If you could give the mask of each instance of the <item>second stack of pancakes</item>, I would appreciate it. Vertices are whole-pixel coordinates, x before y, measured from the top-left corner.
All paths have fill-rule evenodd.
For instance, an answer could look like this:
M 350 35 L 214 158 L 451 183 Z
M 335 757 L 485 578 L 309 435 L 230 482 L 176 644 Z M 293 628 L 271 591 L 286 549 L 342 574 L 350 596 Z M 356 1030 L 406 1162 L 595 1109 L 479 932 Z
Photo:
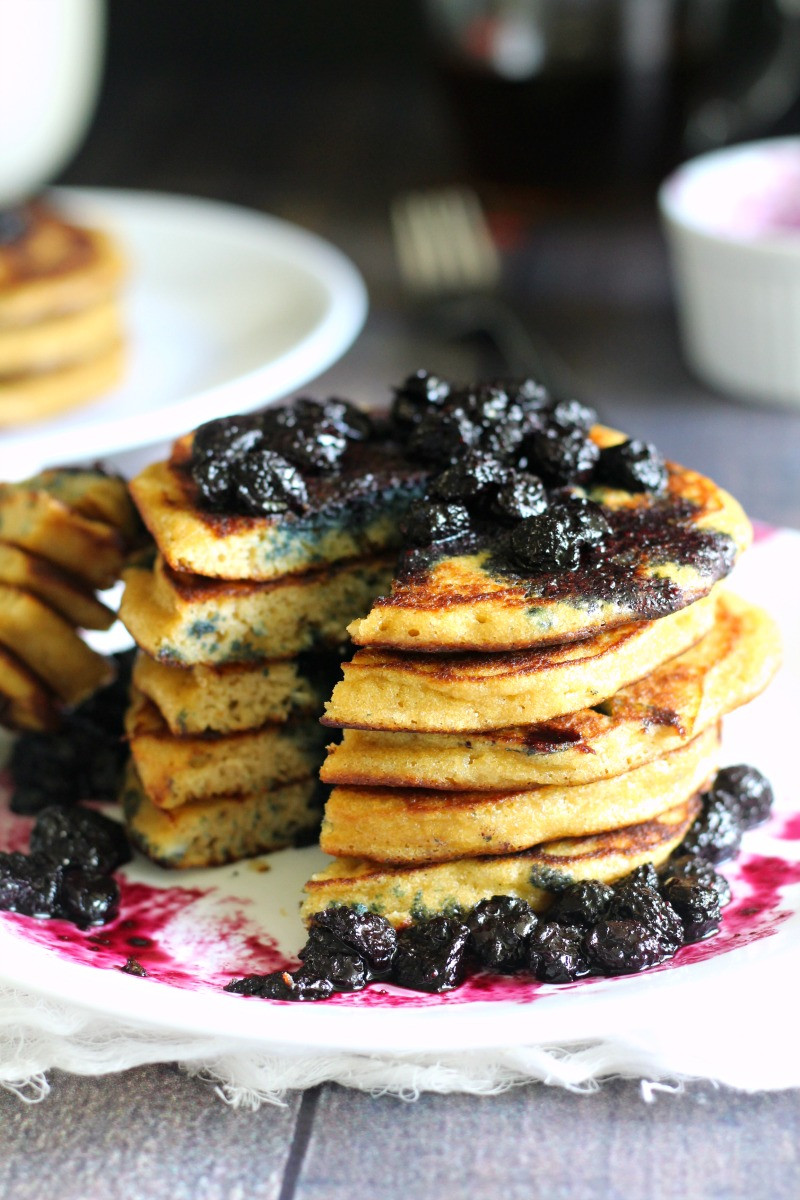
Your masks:
M 692 472 L 670 466 L 667 497 L 650 499 L 604 490 L 603 499 L 623 512 L 615 529 L 651 509 L 664 524 L 661 539 L 629 566 L 643 588 L 648 578 L 679 580 L 665 616 L 624 621 L 625 585 L 607 590 L 607 604 L 597 587 L 604 561 L 596 556 L 592 574 L 573 571 L 568 595 L 563 580 L 535 596 L 519 575 L 504 583 L 494 550 L 481 550 L 476 543 L 405 555 L 391 591 L 350 631 L 359 648 L 327 706 L 326 722 L 345 731 L 322 768 L 322 779 L 334 786 L 326 806 L 320 844 L 335 860 L 307 883 L 306 915 L 336 903 L 363 905 L 399 925 L 427 916 L 460 912 L 495 894 L 519 895 L 541 910 L 564 883 L 590 878 L 611 882 L 644 863 L 660 864 L 676 849 L 701 810 L 700 795 L 717 770 L 721 718 L 762 691 L 776 669 L 780 653 L 775 626 L 764 613 L 715 584 L 749 540 L 749 525 L 733 499 Z M 710 526 L 730 557 L 709 574 L 706 561 L 665 561 L 670 507 L 704 539 Z M 591 435 L 604 445 L 622 443 L 623 436 L 597 427 Z M 524 628 L 535 630 L 526 647 Z
M 322 814 L 318 771 L 329 735 L 318 721 L 338 667 L 347 624 L 389 585 L 390 561 L 381 556 L 396 538 L 397 518 L 411 501 L 417 472 L 380 444 L 352 448 L 344 468 L 334 477 L 308 473 L 308 501 L 301 512 L 248 515 L 205 505 L 191 471 L 200 463 L 210 480 L 223 460 L 225 438 L 262 433 L 258 417 L 217 421 L 204 429 L 210 455 L 203 460 L 194 436 L 177 442 L 170 461 L 152 465 L 131 483 L 131 493 L 157 545 L 154 559 L 128 571 L 120 616 L 139 647 L 126 726 L 133 763 L 123 799 L 128 829 L 133 841 L 154 860 L 169 867 L 210 866 L 314 838 Z M 271 410 L 272 420 L 293 421 L 293 409 Z M 412 494 L 397 489 L 396 470 L 403 472 Z

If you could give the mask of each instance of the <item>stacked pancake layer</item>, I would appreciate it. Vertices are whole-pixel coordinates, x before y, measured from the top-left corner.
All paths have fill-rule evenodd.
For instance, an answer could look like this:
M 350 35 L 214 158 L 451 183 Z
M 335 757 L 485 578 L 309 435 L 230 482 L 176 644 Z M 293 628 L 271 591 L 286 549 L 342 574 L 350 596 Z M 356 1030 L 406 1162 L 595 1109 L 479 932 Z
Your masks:
M 123 482 L 92 470 L 49 470 L 18 484 L 0 484 L 0 721 L 12 729 L 47 731 L 57 728 L 62 710 L 78 704 L 110 679 L 109 662 L 89 648 L 77 631 L 108 629 L 116 615 L 94 593 L 118 581 L 127 555 L 137 538 L 139 523 Z
M 624 606 L 635 592 L 609 589 L 610 603 L 598 601 L 607 571 L 603 562 L 536 595 L 537 581 L 510 580 L 479 555 L 445 551 L 401 567 L 391 592 L 350 628 L 359 648 L 327 705 L 326 723 L 345 730 L 322 767 L 322 779 L 333 786 L 322 823 L 321 846 L 335 861 L 306 884 L 305 917 L 332 904 L 364 905 L 397 925 L 438 913 L 456 913 L 498 893 L 520 896 L 542 911 L 557 887 L 586 877 L 612 882 L 644 862 L 662 863 L 677 848 L 701 808 L 700 796 L 717 769 L 721 717 L 761 692 L 779 664 L 779 638 L 770 617 L 683 564 L 658 560 L 658 574 L 679 584 L 660 596 L 661 615 L 632 621 Z M 696 488 L 734 546 L 727 569 L 749 538 L 747 522 L 737 505 L 707 481 L 672 467 L 673 486 Z M 704 508 L 694 504 L 695 521 L 704 519 Z
M 39 420 L 94 398 L 111 388 L 122 375 L 124 338 L 117 298 L 125 267 L 115 243 L 104 233 L 73 226 L 40 202 L 29 205 L 21 215 L 18 235 L 0 243 L 0 426 Z
M 328 494 L 303 517 L 233 517 L 212 513 L 201 505 L 186 466 L 192 441 L 178 442 L 170 461 L 149 467 L 131 485 L 132 494 L 159 550 L 152 563 L 129 569 L 120 615 L 139 647 L 127 724 L 133 763 L 123 798 L 129 832 L 135 843 L 154 860 L 169 867 L 210 866 L 314 838 L 322 815 L 318 773 L 328 735 L 318 720 L 335 678 L 347 627 L 391 582 L 390 560 L 383 556 L 397 535 L 392 505 L 407 505 L 413 497 L 396 498 L 396 480 L 384 481 L 376 463 L 339 497 Z

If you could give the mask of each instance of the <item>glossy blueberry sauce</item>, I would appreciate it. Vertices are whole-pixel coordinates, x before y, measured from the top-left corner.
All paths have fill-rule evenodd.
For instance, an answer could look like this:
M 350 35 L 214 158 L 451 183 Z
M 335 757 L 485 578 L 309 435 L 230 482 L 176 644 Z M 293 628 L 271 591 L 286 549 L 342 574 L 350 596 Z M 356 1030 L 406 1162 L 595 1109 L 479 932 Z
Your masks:
M 127 880 L 120 871 L 121 904 L 119 917 L 109 925 L 82 930 L 65 921 L 38 919 L 0 912 L 0 921 L 10 924 L 23 938 L 70 962 L 119 971 L 131 957 L 147 972 L 147 979 L 183 989 L 219 991 L 231 978 L 291 968 L 297 964 L 259 924 L 250 901 L 226 895 L 216 889 L 181 886 L 157 887 Z M 800 883 L 800 864 L 776 855 L 746 854 L 724 868 L 734 889 L 732 903 L 725 909 L 720 932 L 702 943 L 684 947 L 655 972 L 704 961 L 775 934 L 795 910 L 782 894 L 784 887 Z M 325 1004 L 356 1007 L 425 1007 L 486 1001 L 529 1003 L 538 997 L 610 982 L 606 979 L 590 978 L 557 988 L 520 976 L 494 976 L 484 973 L 472 976 L 456 991 L 437 995 L 409 992 L 390 984 L 376 983 L 359 993 L 335 995 Z M 25 850 L 32 821 L 12 814 L 0 803 L 0 850 Z M 767 830 L 776 839 L 800 842 L 800 815 L 773 819 Z

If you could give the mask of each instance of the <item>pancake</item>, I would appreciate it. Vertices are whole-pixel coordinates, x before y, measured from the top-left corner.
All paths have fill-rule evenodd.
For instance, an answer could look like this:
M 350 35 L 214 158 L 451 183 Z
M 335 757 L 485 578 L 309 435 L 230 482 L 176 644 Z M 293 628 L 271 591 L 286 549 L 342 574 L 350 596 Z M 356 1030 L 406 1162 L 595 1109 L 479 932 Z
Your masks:
M 37 202 L 28 208 L 28 225 L 21 236 L 0 246 L 0 328 L 26 326 L 55 316 L 88 308 L 109 299 L 117 289 L 125 270 L 124 260 L 114 240 L 100 231 L 81 228 L 65 220 L 43 203 Z
M 233 664 L 215 667 L 197 666 L 186 668 L 161 663 L 140 653 L 133 668 L 133 682 L 158 708 L 171 733 L 176 735 L 195 734 L 206 732 L 230 733 L 257 728 L 269 722 L 282 722 L 294 717 L 317 715 L 330 691 L 334 663 L 338 675 L 338 658 L 329 661 L 324 655 L 321 663 L 314 661 L 314 656 L 303 656 L 299 659 L 264 661 L 253 664 Z
M 39 486 L 29 480 L 14 484 L 0 482 L 0 540 L 11 543 L 47 559 L 93 587 L 109 588 L 120 576 L 125 559 L 126 543 L 119 529 L 96 517 L 83 515 L 76 503 L 66 503 L 50 488 Z M 87 478 L 82 495 L 91 492 L 90 479 L 106 482 L 108 478 L 99 473 L 81 472 Z
M 673 750 L 761 692 L 776 671 L 780 660 L 780 641 L 776 625 L 766 613 L 724 590 L 717 596 L 715 625 L 698 643 L 637 682 L 624 687 L 603 704 L 534 725 L 469 735 L 345 730 L 341 744 L 331 746 L 320 774 L 330 784 L 458 790 L 504 790 L 556 784 L 578 784 L 622 773 Z
M 172 735 L 155 706 L 134 688 L 124 722 L 133 760 L 148 798 L 158 807 L 172 809 L 191 801 L 219 796 L 268 790 L 284 783 L 316 775 L 324 752 L 324 732 L 316 720 L 303 719 L 266 725 L 259 729 L 224 735 L 207 734 L 178 737 Z
M 43 491 L 81 516 L 110 526 L 120 532 L 127 544 L 133 546 L 143 539 L 144 531 L 124 479 L 103 470 L 78 467 L 61 467 L 44 470 L 29 478 L 20 485 L 34 491 Z
M 729 573 L 737 556 L 751 542 L 750 524 L 738 503 L 704 476 L 670 463 L 668 490 L 664 497 L 593 485 L 585 494 L 602 505 L 613 530 L 601 545 L 584 550 L 579 569 L 529 575 L 509 564 L 498 549 L 504 530 L 498 525 L 420 550 L 407 551 L 401 558 L 390 595 L 378 599 L 367 616 L 351 624 L 349 632 L 356 645 L 434 652 L 453 650 L 501 651 L 564 642 L 635 621 L 655 619 L 676 611 L 707 595 L 715 583 Z M 625 440 L 623 435 L 596 425 L 591 434 L 597 445 L 606 446 Z
M 152 570 L 136 567 L 125 572 L 125 587 L 119 615 L 138 645 L 156 660 L 188 666 L 198 664 L 212 665 L 289 657 L 311 649 L 339 646 L 354 612 L 365 612 L 390 577 L 390 566 L 382 559 L 366 559 L 265 583 L 214 580 L 174 572 L 158 557 Z
M 53 693 L 29 668 L 7 649 L 0 645 L 0 725 L 10 729 L 23 731 L 52 732 L 58 728 L 60 721 L 59 706 Z
M 428 655 L 369 649 L 358 651 L 350 662 L 343 665 L 344 678 L 334 690 L 323 720 L 325 724 L 370 729 L 441 732 L 501 729 L 540 722 L 605 701 L 622 687 L 643 677 L 696 642 L 711 628 L 714 618 L 714 597 L 707 597 L 688 607 L 655 621 L 604 631 L 585 641 L 513 653 Z
M 320 840 L 321 849 L 333 855 L 394 863 L 424 863 L 491 854 L 515 853 L 556 838 L 580 836 L 640 823 L 682 802 L 705 786 L 717 769 L 720 733 L 715 725 L 684 746 L 618 776 L 577 785 L 551 785 L 517 792 L 479 791 L 451 792 L 380 788 L 333 788 L 327 802 Z
M 122 340 L 118 338 L 89 359 L 70 363 L 48 370 L 6 376 L 0 379 L 0 426 L 39 421 L 70 408 L 95 400 L 116 385 L 122 378 L 126 357 Z
M 321 806 L 319 783 L 311 778 L 246 795 L 198 801 L 169 811 L 157 808 L 148 800 L 134 771 L 130 769 L 124 787 L 122 800 L 127 832 L 132 844 L 162 867 L 188 869 L 214 866 L 313 840 L 319 825 Z
M 648 821 L 615 831 L 545 843 L 521 854 L 479 857 L 415 866 L 385 866 L 363 859 L 339 858 L 305 884 L 306 899 L 301 910 L 304 920 L 332 905 L 360 906 L 382 915 L 397 927 L 438 914 L 458 914 L 469 910 L 481 900 L 498 894 L 524 898 L 538 913 L 547 910 L 556 892 L 573 882 L 592 878 L 611 884 L 647 861 L 659 866 L 676 849 L 700 811 L 700 800 L 694 797 Z
M 97 599 L 93 592 L 83 583 L 40 556 L 32 554 L 8 543 L 0 543 L 0 582 L 24 589 L 37 596 L 77 628 L 101 630 L 108 629 L 116 618 L 116 614 Z
M 0 377 L 5 376 L 46 371 L 71 363 L 83 362 L 94 358 L 123 337 L 118 305 L 112 300 L 105 300 L 99 304 L 78 311 L 49 318 L 32 325 L 9 329 L 0 327 Z
M 0 644 L 10 651 L 66 704 L 74 706 L 111 680 L 112 672 L 109 661 L 89 648 L 66 621 L 33 594 L 0 583 Z
M 340 471 L 306 477 L 310 510 L 302 516 L 289 511 L 276 516 L 243 516 L 211 512 L 199 506 L 197 489 L 187 469 L 192 436 L 179 440 L 170 462 L 151 465 L 130 483 L 132 496 L 165 561 L 176 571 L 232 580 L 274 580 L 288 574 L 303 573 L 340 560 L 382 553 L 399 545 L 399 523 L 414 500 L 422 495 L 428 473 L 409 462 L 392 442 L 351 444 Z

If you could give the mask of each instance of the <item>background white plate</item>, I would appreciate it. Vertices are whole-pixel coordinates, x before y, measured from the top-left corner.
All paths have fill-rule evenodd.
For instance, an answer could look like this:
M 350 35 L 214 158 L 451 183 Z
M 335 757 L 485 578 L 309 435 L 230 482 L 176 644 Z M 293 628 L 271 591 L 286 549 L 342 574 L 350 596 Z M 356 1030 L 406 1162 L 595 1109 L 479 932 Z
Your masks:
M 781 624 L 786 642 L 786 665 L 764 696 L 726 720 L 723 762 L 752 761 L 773 780 L 777 814 L 769 825 L 747 835 L 741 862 L 724 870 L 734 883 L 734 901 L 719 935 L 698 947 L 688 947 L 671 962 L 640 976 L 590 981 L 561 989 L 501 979 L 483 990 L 480 981 L 438 998 L 373 984 L 366 992 L 317 1004 L 279 1004 L 227 995 L 220 988 L 231 976 L 272 969 L 283 955 L 291 956 L 305 940 L 297 912 L 302 884 L 323 859 L 318 849 L 288 851 L 215 870 L 168 873 L 139 858 L 125 870 L 124 909 L 115 925 L 82 933 L 67 924 L 0 914 L 0 984 L 15 985 L 36 996 L 80 1005 L 118 1023 L 122 1032 L 137 1026 L 175 1037 L 209 1035 L 285 1056 L 303 1051 L 368 1052 L 393 1058 L 409 1053 L 492 1052 L 498 1047 L 586 1043 L 624 1037 L 650 1047 L 669 1037 L 677 1050 L 736 1036 L 739 1055 L 747 1038 L 740 1011 L 755 1004 L 769 1031 L 782 1034 L 779 1004 L 790 1000 L 793 1021 L 800 948 L 800 821 L 786 827 L 797 807 L 794 729 L 800 681 L 800 641 L 795 608 L 800 562 L 800 536 L 786 530 L 763 536 L 736 569 L 735 581 L 738 592 L 769 607 Z M 21 848 L 29 822 L 4 816 L 0 848 Z M 127 955 L 140 956 L 151 977 L 135 978 L 119 971 Z M 145 933 L 155 936 L 155 948 L 139 950 L 127 940 Z M 768 874 L 787 885 L 758 891 Z M 90 939 L 108 937 L 108 946 Z
M 252 211 L 202 199 L 146 192 L 62 189 L 55 198 L 78 221 L 106 229 L 117 237 L 131 263 L 124 305 L 130 349 L 129 367 L 123 384 L 102 399 L 46 422 L 0 432 L 0 479 L 18 479 L 45 465 L 84 461 L 174 438 L 210 418 L 257 407 L 306 384 L 339 358 L 358 335 L 367 312 L 367 292 L 358 271 L 343 254 L 319 238 L 284 221 Z

